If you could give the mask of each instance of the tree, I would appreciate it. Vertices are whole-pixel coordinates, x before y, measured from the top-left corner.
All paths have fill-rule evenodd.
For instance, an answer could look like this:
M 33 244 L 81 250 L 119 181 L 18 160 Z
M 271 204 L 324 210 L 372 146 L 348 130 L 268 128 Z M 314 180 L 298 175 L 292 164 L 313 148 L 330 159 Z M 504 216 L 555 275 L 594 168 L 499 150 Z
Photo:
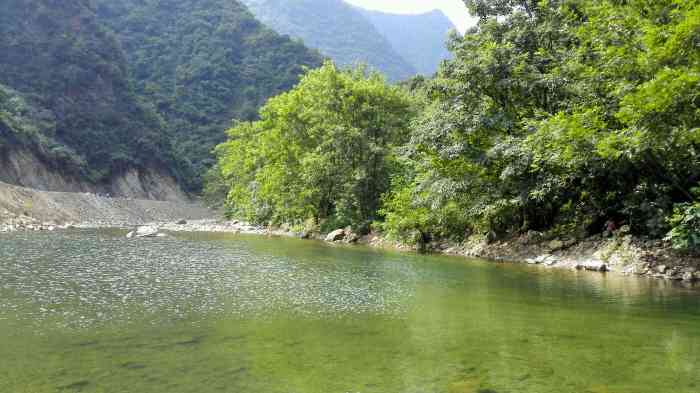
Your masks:
M 387 218 L 403 209 L 394 202 L 402 200 L 416 210 L 422 206 L 430 217 L 419 217 L 422 223 L 443 223 L 429 225 L 432 232 L 462 236 L 464 228 L 460 225 L 448 227 L 444 223 L 465 222 L 474 229 L 505 234 L 531 230 L 558 230 L 583 234 L 599 232 L 607 220 L 626 221 L 637 234 L 663 235 L 674 204 L 693 201 L 690 190 L 700 179 L 700 158 L 698 154 L 698 119 L 700 8 L 697 1 L 665 0 L 656 2 L 571 0 L 545 1 L 467 0 L 466 5 L 481 18 L 479 25 L 463 37 L 455 37 L 450 45 L 456 57 L 443 66 L 437 77 L 425 84 L 429 103 L 413 125 L 410 143 L 404 148 L 409 178 L 399 182 L 401 190 L 386 208 Z M 406 187 L 413 191 L 408 202 Z
M 229 214 L 258 222 L 298 224 L 310 219 L 318 223 L 325 222 L 336 226 L 351 225 L 366 228 L 368 223 L 376 218 L 382 194 L 387 191 L 394 165 L 393 147 L 403 142 L 412 111 L 411 102 L 407 94 L 399 88 L 387 85 L 382 77 L 375 73 L 367 74 L 363 68 L 345 71 L 337 69 L 333 63 L 327 61 L 321 68 L 308 72 L 294 89 L 269 100 L 261 110 L 259 121 L 239 123 L 228 132 L 229 140 L 217 148 L 221 175 L 230 186 L 228 197 Z

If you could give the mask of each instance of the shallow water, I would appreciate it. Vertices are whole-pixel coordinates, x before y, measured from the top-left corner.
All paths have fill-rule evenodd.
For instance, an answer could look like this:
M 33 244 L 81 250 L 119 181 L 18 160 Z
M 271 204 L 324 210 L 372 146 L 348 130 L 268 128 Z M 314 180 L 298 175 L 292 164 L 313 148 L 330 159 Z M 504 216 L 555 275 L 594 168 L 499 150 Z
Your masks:
M 123 231 L 73 231 L 64 233 L 0 234 L 0 392 L 25 393 L 64 392 L 141 392 L 362 393 L 378 392 L 519 393 L 631 393 L 700 393 L 700 291 L 659 281 L 473 261 L 456 258 L 383 252 L 359 247 L 334 247 L 310 241 L 214 234 L 180 234 L 160 239 L 126 241 Z

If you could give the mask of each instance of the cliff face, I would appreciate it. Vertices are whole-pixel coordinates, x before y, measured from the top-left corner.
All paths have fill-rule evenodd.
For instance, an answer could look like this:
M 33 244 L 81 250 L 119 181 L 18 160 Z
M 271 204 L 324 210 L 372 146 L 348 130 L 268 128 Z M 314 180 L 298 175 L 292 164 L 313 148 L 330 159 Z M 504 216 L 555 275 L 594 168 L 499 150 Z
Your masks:
M 97 183 L 88 181 L 80 176 L 58 170 L 48 165 L 33 152 L 25 149 L 12 149 L 4 152 L 0 158 L 0 182 L 31 188 L 36 190 L 100 194 L 119 197 L 168 201 L 186 201 L 190 198 L 184 193 L 179 185 L 167 169 L 155 167 L 139 168 L 134 167 L 113 175 L 107 180 Z

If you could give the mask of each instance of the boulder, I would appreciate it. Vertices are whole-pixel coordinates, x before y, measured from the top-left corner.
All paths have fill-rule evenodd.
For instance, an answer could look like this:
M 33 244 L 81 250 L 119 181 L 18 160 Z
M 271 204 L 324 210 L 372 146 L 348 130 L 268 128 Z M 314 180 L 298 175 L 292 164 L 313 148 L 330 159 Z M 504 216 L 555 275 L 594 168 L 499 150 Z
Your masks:
M 495 243 L 498 239 L 498 235 L 493 231 L 489 231 L 486 235 L 486 239 L 485 239 L 487 244 L 491 244 Z
M 330 242 L 334 242 L 343 240 L 346 236 L 346 231 L 343 229 L 338 229 L 333 231 L 326 236 L 325 241 Z
M 536 244 L 541 242 L 545 239 L 543 233 L 537 231 L 531 230 L 530 230 L 523 236 L 522 236 L 520 240 L 522 244 L 528 245 L 531 244 Z
M 682 280 L 688 282 L 693 282 L 696 280 L 696 276 L 695 273 L 691 272 L 687 272 L 682 275 Z
M 595 260 L 590 260 L 592 261 L 587 261 L 580 263 L 576 265 L 576 269 L 581 270 L 600 272 L 606 272 L 609 270 L 607 264 L 601 261 Z
M 159 234 L 159 229 L 157 226 L 148 225 L 144 226 L 141 226 L 137 228 L 135 232 L 134 231 L 132 237 L 142 238 L 153 237 L 157 237 Z
M 177 225 L 186 225 L 189 223 L 185 220 L 179 220 L 177 223 Z
M 666 265 L 660 265 L 656 267 L 656 271 L 661 274 L 665 274 L 668 268 Z
M 353 232 L 348 232 L 350 233 L 346 233 L 345 240 L 346 242 L 351 243 L 356 243 L 360 240 L 360 236 L 357 234 Z

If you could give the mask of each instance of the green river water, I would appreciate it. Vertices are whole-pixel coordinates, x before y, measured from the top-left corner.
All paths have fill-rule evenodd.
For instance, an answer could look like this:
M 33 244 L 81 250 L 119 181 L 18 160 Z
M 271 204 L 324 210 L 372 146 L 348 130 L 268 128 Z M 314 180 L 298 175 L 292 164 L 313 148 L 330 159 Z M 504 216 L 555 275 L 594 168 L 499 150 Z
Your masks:
M 0 393 L 88 392 L 169 393 L 189 392 L 312 393 L 696 393 L 700 392 L 700 291 L 668 282 L 453 258 L 384 252 L 360 247 L 334 247 L 315 242 L 289 239 L 207 234 L 176 234 L 166 238 L 126 241 L 124 231 L 74 231 L 58 233 L 0 234 Z

